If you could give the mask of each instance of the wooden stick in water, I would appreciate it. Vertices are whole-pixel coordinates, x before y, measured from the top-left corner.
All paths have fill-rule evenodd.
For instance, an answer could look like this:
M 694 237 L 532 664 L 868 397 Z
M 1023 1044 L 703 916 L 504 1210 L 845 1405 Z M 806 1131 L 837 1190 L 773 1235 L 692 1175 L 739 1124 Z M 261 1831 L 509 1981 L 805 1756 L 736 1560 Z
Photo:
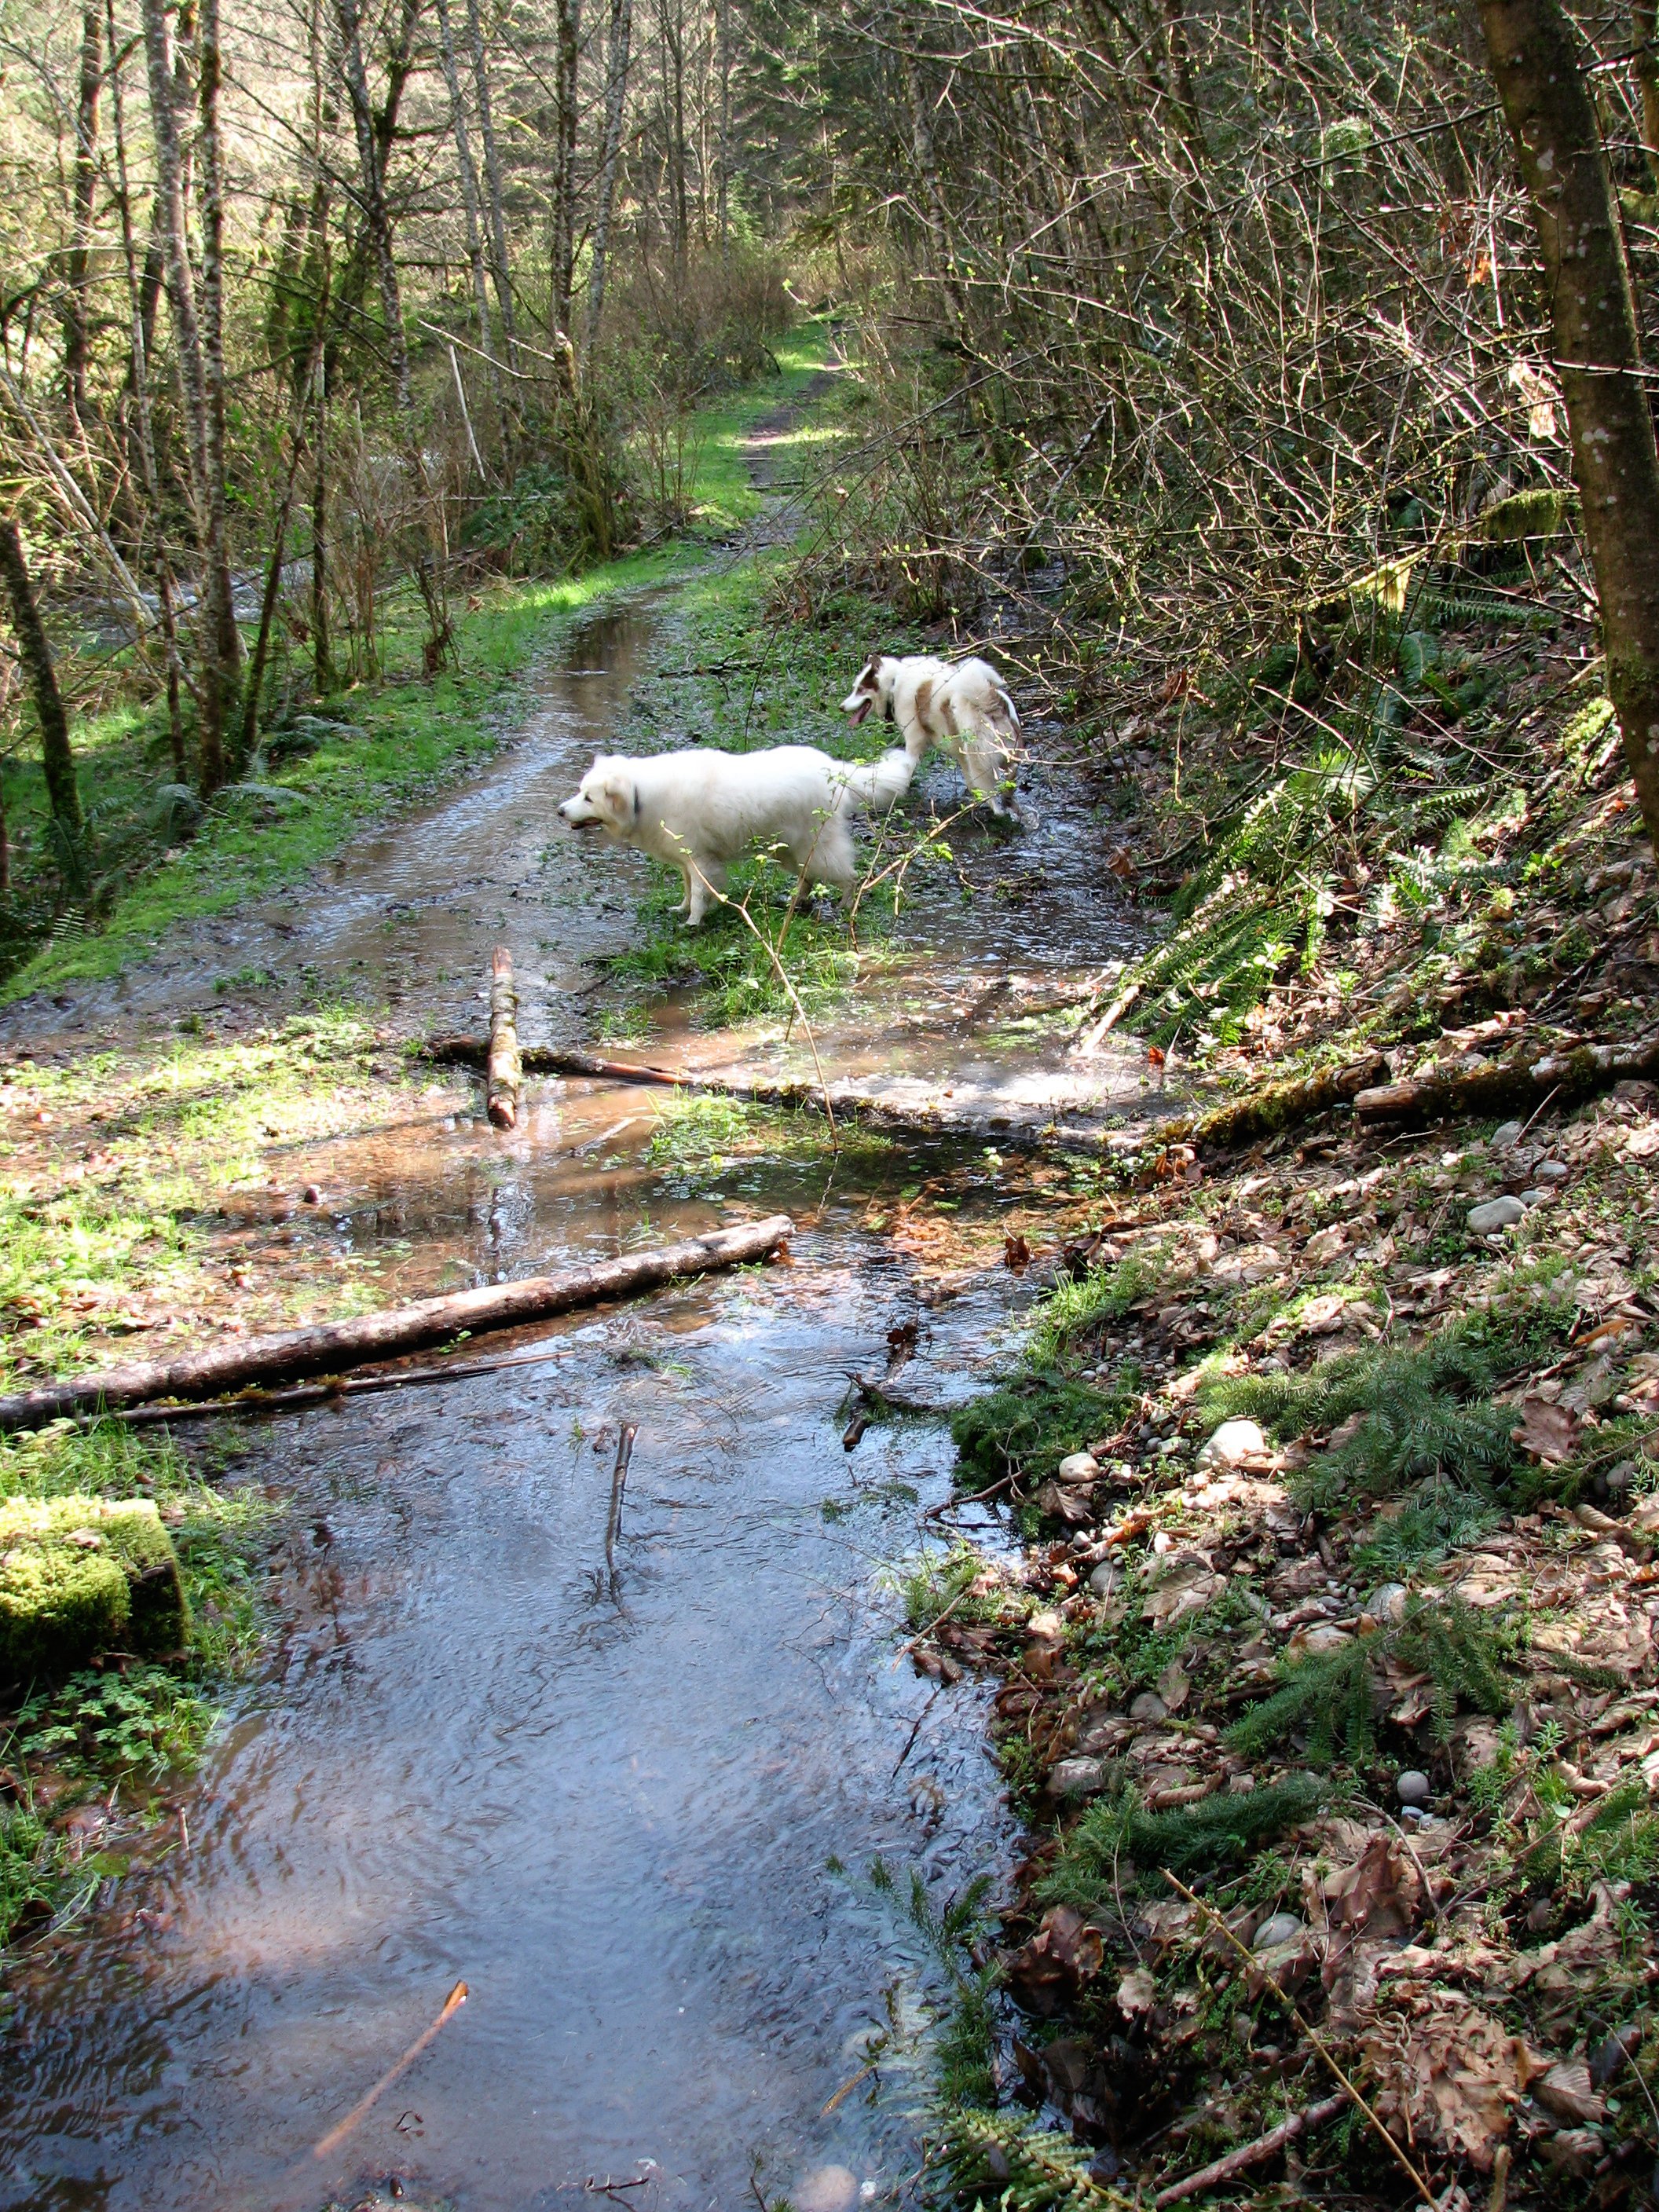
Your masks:
M 398 2060 L 373 2086 L 344 2118 L 315 2145 L 311 2156 L 319 2161 L 327 2158 L 360 2124 L 380 2097 L 413 2064 L 467 1998 L 469 1993 L 465 1981 L 457 1981 L 438 2015 L 417 2038 Z
M 612 1486 L 605 1535 L 605 1558 L 610 1591 L 614 1601 L 622 1603 L 614 1550 L 620 1533 L 624 1488 L 638 1427 L 635 1425 L 625 1425 L 619 1436 L 613 1474 Z
M 516 1124 L 519 1097 L 523 1079 L 522 1062 L 516 1030 L 517 1000 L 510 949 L 503 945 L 494 949 L 490 990 L 490 1030 L 487 1065 L 487 1109 L 490 1122 L 500 1128 L 513 1128 Z

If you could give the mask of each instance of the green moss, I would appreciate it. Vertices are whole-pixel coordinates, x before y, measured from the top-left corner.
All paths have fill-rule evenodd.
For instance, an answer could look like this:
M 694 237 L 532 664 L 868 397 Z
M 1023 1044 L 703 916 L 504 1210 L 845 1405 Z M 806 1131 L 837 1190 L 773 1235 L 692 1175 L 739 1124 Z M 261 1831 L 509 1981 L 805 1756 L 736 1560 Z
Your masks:
M 188 1619 L 177 1556 L 153 1501 L 104 1499 L 74 1492 L 65 1496 L 0 1504 L 0 1679 L 20 1682 L 68 1672 L 112 1646 L 142 1657 L 180 1650 L 187 1638 Z
M 963 1480 L 987 1484 L 1010 1475 L 1050 1474 L 1065 1456 L 1114 1431 L 1121 1424 L 1121 1402 L 1102 1392 L 1049 1371 L 1039 1370 L 1021 1376 L 975 1399 L 953 1413 L 951 1428 Z

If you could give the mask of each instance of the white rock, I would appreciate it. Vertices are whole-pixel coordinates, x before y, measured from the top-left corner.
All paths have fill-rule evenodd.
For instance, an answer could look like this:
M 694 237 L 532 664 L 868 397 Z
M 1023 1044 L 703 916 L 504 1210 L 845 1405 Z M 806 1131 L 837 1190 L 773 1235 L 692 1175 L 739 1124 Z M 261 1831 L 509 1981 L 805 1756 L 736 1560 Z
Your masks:
M 847 2168 L 838 2165 L 827 2165 L 810 2171 L 790 2193 L 790 2200 L 797 2212 L 851 2212 L 860 2199 L 858 2178 Z
M 1396 1795 L 1402 1806 L 1415 1808 L 1425 1805 L 1431 1795 L 1431 1786 L 1428 1777 L 1419 1770 L 1406 1770 L 1398 1775 L 1396 1784 Z
M 1083 1800 L 1098 1794 L 1105 1786 L 1109 1765 L 1103 1759 L 1077 1755 L 1060 1760 L 1050 1771 L 1046 1785 L 1050 1796 L 1062 1802 Z
M 1523 1218 L 1527 1209 L 1519 1198 L 1506 1194 L 1473 1206 L 1467 1214 L 1467 1227 L 1474 1234 L 1486 1235 L 1513 1226 Z
M 1057 1479 L 1063 1484 L 1080 1484 L 1094 1481 L 1100 1473 L 1099 1462 L 1088 1451 L 1079 1451 L 1068 1455 L 1061 1460 L 1057 1469 Z
M 1259 1425 L 1251 1419 L 1239 1418 L 1224 1421 L 1203 1445 L 1198 1455 L 1200 1465 L 1236 1467 L 1252 1457 L 1267 1453 L 1270 1447 Z
M 1251 1948 L 1260 1953 L 1291 1942 L 1304 1932 L 1304 1924 L 1297 1914 L 1281 1911 L 1272 1916 L 1257 1929 Z

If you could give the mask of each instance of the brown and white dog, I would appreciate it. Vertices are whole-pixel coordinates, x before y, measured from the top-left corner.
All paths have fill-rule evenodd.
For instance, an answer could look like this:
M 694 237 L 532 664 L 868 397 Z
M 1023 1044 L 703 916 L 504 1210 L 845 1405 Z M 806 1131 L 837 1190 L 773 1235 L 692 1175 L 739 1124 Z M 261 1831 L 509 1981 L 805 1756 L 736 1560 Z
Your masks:
M 857 726 L 872 712 L 893 720 L 912 759 L 918 762 L 931 742 L 956 763 L 972 795 L 988 801 L 995 814 L 1018 821 L 1022 817 L 1014 791 L 1014 768 L 1020 732 L 1018 714 L 1002 677 L 988 662 L 975 657 L 952 664 L 933 657 L 877 654 L 867 662 L 841 708 Z

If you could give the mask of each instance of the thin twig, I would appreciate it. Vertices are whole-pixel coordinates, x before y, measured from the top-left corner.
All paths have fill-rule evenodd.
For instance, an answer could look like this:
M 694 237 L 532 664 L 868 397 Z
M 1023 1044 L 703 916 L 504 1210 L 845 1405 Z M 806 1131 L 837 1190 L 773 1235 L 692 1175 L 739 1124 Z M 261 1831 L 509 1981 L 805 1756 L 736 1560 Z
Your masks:
M 1328 2046 L 1278 1982 L 1267 1975 L 1267 1981 L 1349 2096 L 1367 2119 L 1389 2152 L 1412 2181 L 1425 2205 L 1436 2212 L 1437 2202 L 1426 2182 L 1332 2053 Z M 1212 1922 L 1248 1966 L 1256 1964 L 1251 1954 L 1215 1909 L 1200 1898 L 1167 1869 L 1161 1870 L 1166 1881 Z
M 319 2161 L 328 2157 L 360 2124 L 382 2094 L 411 2066 L 469 1996 L 466 1982 L 458 1980 L 436 2017 L 399 2058 L 373 2086 L 337 2124 L 314 2146 L 311 2156 Z
M 605 1560 L 611 1595 L 620 1607 L 622 1601 L 615 1550 L 621 1527 L 624 1488 L 637 1431 L 636 1425 L 624 1425 L 619 1436 L 613 1472 L 611 1493 L 605 1541 Z

